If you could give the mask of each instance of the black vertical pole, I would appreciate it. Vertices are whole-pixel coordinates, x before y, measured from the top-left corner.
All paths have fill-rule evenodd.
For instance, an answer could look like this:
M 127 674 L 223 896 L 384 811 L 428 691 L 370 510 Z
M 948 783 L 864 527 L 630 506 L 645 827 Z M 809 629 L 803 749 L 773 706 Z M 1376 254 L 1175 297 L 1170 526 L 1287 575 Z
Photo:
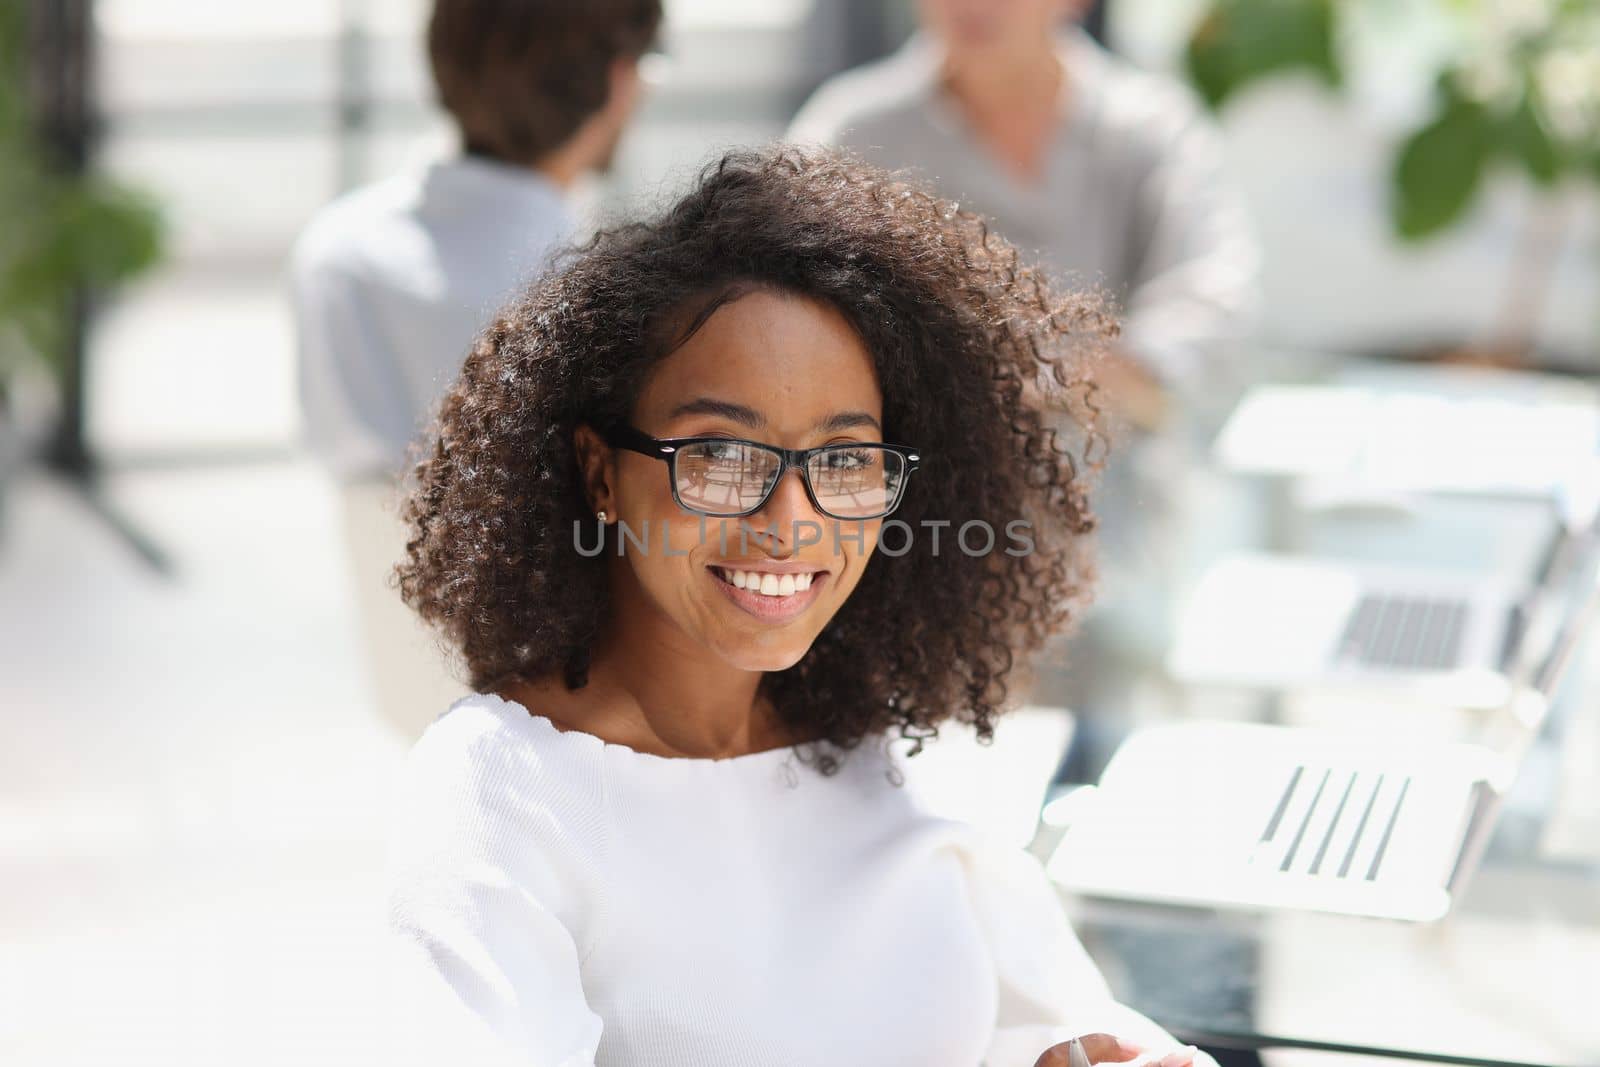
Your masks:
M 337 96 L 336 131 L 338 154 L 337 190 L 342 193 L 365 180 L 367 167 L 364 137 L 370 130 L 373 107 L 370 71 L 370 42 L 366 24 L 366 8 L 362 0 L 342 0 L 339 6 L 340 23 L 337 41 Z
M 840 56 L 844 69 L 860 65 L 882 57 L 889 52 L 896 42 L 890 40 L 889 13 L 885 4 L 848 2 L 840 5 L 839 16 L 841 23 L 843 50 Z
M 893 8 L 906 0 L 817 0 L 803 28 L 800 47 L 806 58 L 806 69 L 802 83 L 797 86 L 793 106 L 797 108 L 826 79 L 839 72 L 882 57 L 900 42 L 893 39 Z
M 82 175 L 88 167 L 96 131 L 93 110 L 91 0 L 29 0 L 29 87 L 39 136 L 50 156 L 49 163 L 67 175 Z M 61 409 L 59 422 L 45 458 L 57 471 L 85 478 L 93 472 L 93 460 L 86 442 L 85 352 L 89 297 L 85 288 L 77 288 L 60 311 L 63 319 L 61 362 Z
M 47 163 L 66 176 L 83 176 L 89 169 L 99 130 L 94 104 L 92 0 L 26 0 L 28 16 L 29 62 L 28 87 L 38 134 L 50 158 Z M 100 491 L 98 464 L 87 443 L 86 361 L 88 324 L 92 308 L 91 292 L 81 280 L 58 311 L 62 317 L 61 406 L 58 425 L 43 457 L 46 463 L 75 487 L 84 501 L 146 564 L 159 573 L 171 574 L 175 568 L 164 551 L 118 512 Z
M 1106 37 L 1106 10 L 1110 0 L 1091 0 L 1083 17 L 1082 24 L 1087 33 L 1099 43 L 1109 47 Z

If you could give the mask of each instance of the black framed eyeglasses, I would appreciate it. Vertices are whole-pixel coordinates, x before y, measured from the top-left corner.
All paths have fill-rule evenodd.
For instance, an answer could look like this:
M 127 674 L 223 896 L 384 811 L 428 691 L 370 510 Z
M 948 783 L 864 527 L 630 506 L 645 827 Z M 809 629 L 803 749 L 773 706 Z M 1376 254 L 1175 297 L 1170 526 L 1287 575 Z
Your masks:
M 666 461 L 675 500 L 685 510 L 710 517 L 735 518 L 759 512 L 789 469 L 800 469 L 810 502 L 822 514 L 842 521 L 884 518 L 899 506 L 910 473 L 917 468 L 920 457 L 916 447 L 878 443 L 838 443 L 800 450 L 785 449 L 755 441 L 723 437 L 654 438 L 629 425 L 616 425 L 603 434 L 609 445 Z

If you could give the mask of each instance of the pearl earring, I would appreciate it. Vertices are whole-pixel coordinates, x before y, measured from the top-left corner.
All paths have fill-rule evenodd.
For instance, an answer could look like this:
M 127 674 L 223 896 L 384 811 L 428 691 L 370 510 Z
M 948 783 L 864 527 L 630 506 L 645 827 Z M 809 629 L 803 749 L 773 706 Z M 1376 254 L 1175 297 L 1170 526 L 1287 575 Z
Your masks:
M 604 524 L 607 520 L 607 514 L 605 510 L 601 510 L 597 513 L 597 517 L 600 523 Z

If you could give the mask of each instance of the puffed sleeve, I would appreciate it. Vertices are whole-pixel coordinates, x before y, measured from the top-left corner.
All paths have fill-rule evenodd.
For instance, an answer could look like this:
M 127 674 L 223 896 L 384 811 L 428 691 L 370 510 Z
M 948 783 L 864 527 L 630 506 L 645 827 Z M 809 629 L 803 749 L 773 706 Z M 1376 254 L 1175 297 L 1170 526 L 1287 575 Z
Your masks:
M 992 951 L 999 982 L 999 1005 L 995 1032 L 983 1067 L 1031 1067 L 1047 1048 L 1076 1036 L 1099 1032 L 1108 1033 L 1141 1046 L 1149 1053 L 1132 1063 L 1155 1059 L 1181 1045 L 1154 1022 L 1114 999 L 1100 971 L 1070 927 L 1058 895 L 1037 860 L 1028 853 L 994 842 L 976 842 L 970 848 L 969 868 L 974 905 Z M 1196 1065 L 1213 1065 L 1208 1056 L 1196 1056 Z
M 569 756 L 554 760 L 511 720 L 468 701 L 436 720 L 409 754 L 401 780 L 389 855 L 388 916 L 391 1063 L 514 1064 L 524 1067 L 593 1067 L 603 1023 L 587 1002 L 579 973 L 595 911 L 603 905 L 604 794 L 599 767 Z

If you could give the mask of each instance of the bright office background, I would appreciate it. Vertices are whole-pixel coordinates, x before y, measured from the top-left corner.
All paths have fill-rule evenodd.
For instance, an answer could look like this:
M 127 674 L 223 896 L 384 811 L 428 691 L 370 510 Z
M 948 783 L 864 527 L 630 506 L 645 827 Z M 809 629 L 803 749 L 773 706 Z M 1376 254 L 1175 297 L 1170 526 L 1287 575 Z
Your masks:
M 371 713 L 329 490 L 300 448 L 284 259 L 299 228 L 338 192 L 449 148 L 449 131 L 431 102 L 420 36 L 426 0 L 289 0 L 231 4 L 178 0 L 98 0 L 96 16 L 102 166 L 160 199 L 171 228 L 167 261 L 99 310 L 88 341 L 87 439 L 105 465 L 104 498 L 174 564 L 171 575 L 156 574 L 66 486 L 22 464 L 0 475 L 0 1063 L 347 1063 L 377 1005 L 370 960 L 378 937 L 379 839 L 387 782 L 400 750 Z M 1467 223 L 1423 246 L 1400 246 L 1388 235 L 1383 177 L 1393 139 L 1427 102 L 1428 3 L 1397 0 L 1362 33 L 1354 90 L 1338 97 L 1304 80 L 1273 81 L 1249 90 L 1223 120 L 1234 176 L 1245 191 L 1267 251 L 1265 349 L 1367 352 L 1481 337 L 1503 297 L 1505 263 L 1533 217 L 1548 212 L 1563 242 L 1538 334 L 1552 360 L 1597 366 L 1600 242 L 1593 195 L 1537 199 L 1521 176 L 1499 174 Z M 671 190 L 716 147 L 774 137 L 821 78 L 894 47 L 910 28 L 909 4 L 893 0 L 668 0 L 664 70 L 608 179 L 589 198 L 601 213 Z M 1136 63 L 1172 70 L 1197 0 L 1120 0 L 1112 8 L 1109 39 Z M 38 436 L 51 415 L 48 389 L 18 392 L 21 433 Z
M 128 290 L 97 324 L 90 367 L 90 436 L 107 454 L 289 447 L 298 431 L 282 267 L 290 242 L 312 212 L 338 192 L 448 147 L 450 134 L 432 102 L 419 34 L 428 6 L 421 0 L 280 0 L 271 4 L 203 5 L 186 0 L 101 0 L 97 12 L 106 167 L 158 194 L 172 221 L 175 253 L 161 271 Z M 1541 215 L 1552 217 L 1563 246 L 1541 325 L 1541 341 L 1562 360 L 1592 360 L 1600 324 L 1596 200 L 1577 189 L 1560 198 L 1537 197 L 1526 178 L 1499 173 L 1467 223 L 1422 246 L 1399 245 L 1384 216 L 1390 144 L 1429 104 L 1432 0 L 1397 0 L 1388 19 L 1362 28 L 1352 92 L 1339 96 L 1307 80 L 1273 80 L 1249 90 L 1223 114 L 1233 170 L 1250 203 L 1267 252 L 1264 342 L 1300 348 L 1363 352 L 1482 336 L 1504 300 L 1506 265 L 1524 229 Z M 611 205 L 633 203 L 682 178 L 716 147 L 777 136 L 800 100 L 822 77 L 898 43 L 910 25 L 909 4 L 802 0 L 679 0 L 668 5 L 665 69 L 600 196 Z M 1197 0 L 1124 0 L 1111 6 L 1109 37 L 1126 54 L 1147 67 L 1173 70 Z

